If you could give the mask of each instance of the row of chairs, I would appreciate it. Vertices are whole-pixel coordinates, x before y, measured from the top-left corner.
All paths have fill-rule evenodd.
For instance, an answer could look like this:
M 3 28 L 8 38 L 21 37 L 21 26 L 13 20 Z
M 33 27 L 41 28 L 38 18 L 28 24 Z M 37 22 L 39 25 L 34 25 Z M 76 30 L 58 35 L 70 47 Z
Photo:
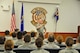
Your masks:
M 17 48 L 13 50 L 15 51 L 13 52 L 20 53 L 29 53 L 33 50 L 35 49 L 25 49 L 21 48 L 23 49 Z M 50 52 L 51 53 L 57 53 L 64 48 L 60 48 L 58 49 L 44 49 Z M 80 49 L 75 49 L 79 51 L 79 53 L 80 53 Z
M 18 48 L 14 48 L 13 51 L 17 53 L 29 53 L 33 50 L 35 49 L 30 49 Z M 50 52 L 51 53 L 57 53 L 64 48 L 59 48 L 61 49 L 44 49 Z M 79 53 L 80 53 L 80 49 L 75 49 L 79 51 Z M 0 52 L 4 52 L 4 50 L 0 50 Z
M 65 48 L 67 46 L 65 45 L 60 45 L 59 44 L 60 48 Z M 14 48 L 18 48 L 17 44 L 16 46 L 15 44 Z

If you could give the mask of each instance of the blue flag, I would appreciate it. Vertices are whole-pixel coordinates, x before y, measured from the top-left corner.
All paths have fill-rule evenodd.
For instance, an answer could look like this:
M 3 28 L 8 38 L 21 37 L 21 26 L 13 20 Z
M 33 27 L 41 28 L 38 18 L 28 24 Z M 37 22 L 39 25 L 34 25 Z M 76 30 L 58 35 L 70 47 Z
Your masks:
M 58 9 L 57 7 L 55 14 L 54 12 L 54 16 L 56 23 L 59 19 L 59 14 Z
M 23 8 L 23 4 L 22 2 L 21 13 L 21 22 L 20 31 L 24 31 L 24 19 L 23 14 L 24 16 Z

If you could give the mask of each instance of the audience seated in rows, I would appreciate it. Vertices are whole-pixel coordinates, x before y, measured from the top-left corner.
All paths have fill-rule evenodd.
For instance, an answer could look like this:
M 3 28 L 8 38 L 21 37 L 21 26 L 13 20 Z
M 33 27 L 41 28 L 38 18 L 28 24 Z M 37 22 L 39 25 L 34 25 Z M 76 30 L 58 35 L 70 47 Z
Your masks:
M 12 50 L 14 48 L 14 46 L 11 47 L 12 49 L 9 50 L 9 49 L 7 49 L 4 47 L 5 45 L 4 45 L 4 41 L 6 44 L 5 39 L 8 39 L 6 40 L 7 41 L 11 39 L 11 40 L 15 45 L 20 46 L 18 48 L 26 48 L 26 49 L 32 49 L 33 50 L 33 49 L 36 49 L 37 50 L 31 51 L 31 53 L 35 53 L 36 52 L 36 53 L 50 53 L 47 51 L 43 49 L 60 49 L 60 47 L 59 46 L 62 45 L 63 43 L 62 43 L 62 40 L 64 38 L 60 37 L 59 35 L 57 39 L 55 39 L 53 33 L 50 33 L 48 34 L 49 37 L 47 39 L 44 38 L 44 35 L 42 33 L 39 33 L 38 38 L 36 39 L 35 35 L 36 36 L 36 35 L 34 31 L 29 34 L 25 31 L 24 32 L 18 31 L 16 33 L 14 32 L 11 34 L 11 36 L 10 36 L 10 32 L 8 30 L 5 31 L 5 34 L 6 36 L 5 37 L 2 36 L 2 37 L 0 37 L 0 47 L 1 49 L 5 49 L 5 51 L 7 53 L 7 52 L 13 53 L 13 50 Z M 78 36 L 78 38 L 77 38 L 77 43 L 73 45 L 74 42 L 73 39 L 70 37 L 66 39 L 65 44 L 66 44 L 66 48 L 64 49 L 59 51 L 59 53 L 80 53 L 77 50 L 73 49 L 76 48 L 76 49 L 80 49 L 79 45 L 80 45 L 80 36 Z M 9 48 L 11 45 L 9 44 Z M 3 38 L 1 39 L 1 38 Z M 23 36 L 24 36 L 24 37 Z M 3 40 L 2 40 L 3 39 Z M 13 40 L 13 41 L 12 40 Z M 56 41 L 55 41 L 56 40 Z M 10 42 L 10 41 L 9 41 Z M 73 45 L 73 46 L 72 45 Z
M 34 44 L 36 39 L 36 34 L 33 30 L 31 33 L 31 44 Z
M 41 48 L 43 44 L 43 39 L 40 37 L 36 39 L 35 44 L 37 47 L 37 49 L 30 52 L 31 53 L 50 53 L 48 51 Z
M 80 35 L 79 37 L 78 35 L 76 44 L 73 45 L 73 48 L 78 49 L 80 49 Z
M 31 42 L 31 39 L 30 35 L 25 35 L 24 37 L 24 41 L 25 43 L 24 44 L 19 46 L 18 48 L 23 48 L 30 49 L 34 49 L 36 47 L 32 45 L 31 46 L 30 40 Z
M 63 37 L 60 35 L 58 35 L 56 39 L 57 40 L 56 43 L 58 45 L 65 45 L 65 43 L 63 41 Z
M 4 36 L 0 36 L 0 50 L 4 50 L 4 44 L 5 40 L 6 40 Z
M 48 44 L 47 44 L 42 47 L 46 49 L 50 49 L 61 48 L 59 46 L 54 43 L 54 39 L 55 40 L 53 35 L 50 35 L 48 38 Z
M 23 45 L 24 43 L 23 39 L 23 35 L 21 31 L 20 30 L 17 34 L 17 39 L 18 39 L 15 44 L 15 45 L 20 46 L 18 45 Z
M 48 35 L 49 36 L 54 36 L 54 43 L 56 44 L 57 41 L 53 32 L 49 32 Z M 48 43 L 48 38 L 47 41 Z
M 62 50 L 59 51 L 59 53 L 80 53 L 78 51 L 73 48 L 72 47 L 73 43 L 74 45 L 74 41 L 72 37 L 68 37 L 66 40 L 65 45 L 66 43 L 66 48 Z
M 6 40 L 11 39 L 12 39 L 12 35 L 11 37 L 10 34 L 9 30 L 6 30 L 5 32 L 5 36 Z
M 24 31 L 22 33 L 24 37 L 27 33 L 27 31 Z
M 12 38 L 14 42 L 14 45 L 17 41 L 17 36 L 16 38 L 17 34 L 17 33 L 14 32 L 10 35 L 12 35 Z
M 13 31 L 16 33 L 20 32 L 19 31 L 19 29 L 17 28 Z
M 38 37 L 41 37 L 43 41 L 43 45 L 46 45 L 47 44 L 44 37 L 43 33 L 39 33 Z
M 14 52 L 13 51 L 14 45 L 13 40 L 6 40 L 5 44 L 4 45 L 4 49 L 5 47 L 4 53 L 16 53 Z

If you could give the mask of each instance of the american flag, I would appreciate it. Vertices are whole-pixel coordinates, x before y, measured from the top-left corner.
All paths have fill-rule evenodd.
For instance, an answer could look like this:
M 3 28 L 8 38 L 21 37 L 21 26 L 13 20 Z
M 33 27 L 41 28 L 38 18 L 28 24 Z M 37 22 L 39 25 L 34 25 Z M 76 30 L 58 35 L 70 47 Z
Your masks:
M 10 32 L 14 32 L 14 31 L 16 28 L 16 23 L 15 14 L 14 3 L 13 1 L 12 12 L 11 23 L 11 25 Z

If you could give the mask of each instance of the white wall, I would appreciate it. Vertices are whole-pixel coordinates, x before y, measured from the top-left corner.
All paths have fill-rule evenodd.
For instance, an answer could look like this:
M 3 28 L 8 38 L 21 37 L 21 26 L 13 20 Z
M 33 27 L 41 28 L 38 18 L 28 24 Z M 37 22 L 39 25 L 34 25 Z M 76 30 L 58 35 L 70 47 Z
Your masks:
M 5 0 L 0 0 L 0 27 L 0 31 L 4 31 L 5 29 L 9 29 L 10 28 L 10 24 L 11 12 L 11 8 L 10 11 L 3 11 L 3 8 L 1 6 L 4 6 L 5 7 L 9 5 L 11 6 L 10 3 L 11 5 L 11 1 L 10 0 L 6 1 L 8 0 L 3 1 Z
M 58 30 L 56 31 L 69 32 L 77 32 L 77 26 L 80 25 L 80 1 L 76 0 L 63 0 L 63 1 L 60 6 L 60 19 L 58 23 Z
M 79 19 L 80 15 L 80 1 L 74 0 L 54 0 L 55 2 L 59 3 L 60 1 L 59 10 L 59 20 L 57 24 L 57 32 L 77 32 L 77 26 L 80 25 L 80 20 L 79 22 L 80 17 Z M 34 26 L 32 25 L 30 21 L 32 20 L 32 17 L 31 10 L 36 7 L 42 7 L 47 10 L 48 13 L 46 15 L 47 20 L 46 18 L 47 21 L 46 28 L 48 32 L 54 32 L 55 30 L 55 25 L 53 17 L 53 13 L 55 12 L 55 9 L 57 5 L 51 4 L 53 5 L 49 4 L 40 4 L 28 3 L 24 3 L 24 24 L 25 28 L 24 26 L 25 30 L 29 31 L 34 30 L 36 30 Z M 12 7 L 12 1 L 10 0 L 2 0 L 4 1 L 1 0 L 0 3 L 0 31 L 5 31 L 7 29 L 11 30 L 10 29 L 11 16 L 11 12 L 12 10 L 11 11 Z M 21 3 L 17 1 L 19 0 L 15 0 L 15 8 L 16 18 L 16 22 L 17 28 L 20 28 L 20 19 L 21 7 Z M 9 3 L 10 7 L 10 11 L 2 11 L 1 5 L 3 4 L 5 6 L 7 6 Z M 53 0 L 49 0 L 50 1 L 46 0 L 46 2 L 50 2 L 49 1 L 53 2 Z M 39 1 L 42 2 L 42 0 Z M 33 0 L 29 0 L 31 1 Z

